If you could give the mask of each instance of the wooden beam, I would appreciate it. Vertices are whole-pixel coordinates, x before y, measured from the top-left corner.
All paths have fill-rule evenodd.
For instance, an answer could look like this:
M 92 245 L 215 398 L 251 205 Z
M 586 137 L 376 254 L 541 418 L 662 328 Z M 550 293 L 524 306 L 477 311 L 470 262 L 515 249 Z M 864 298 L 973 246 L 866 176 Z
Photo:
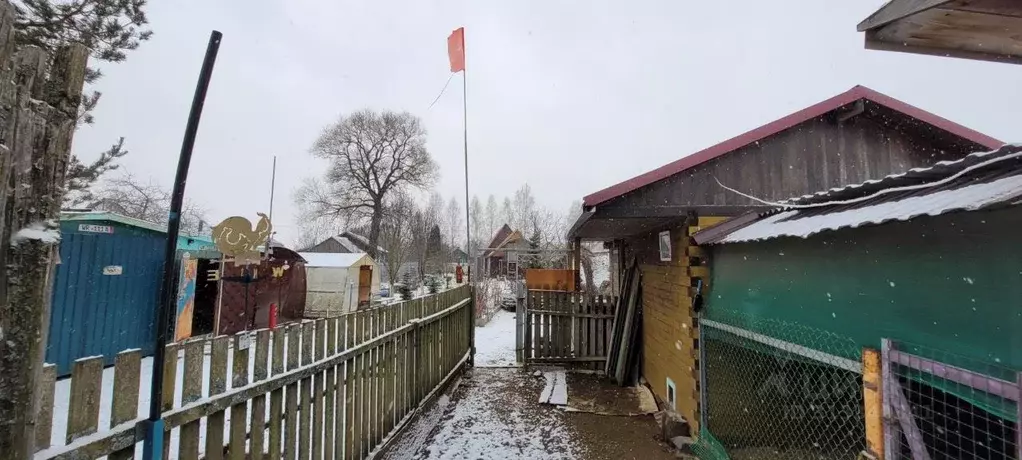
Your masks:
M 661 206 L 642 206 L 610 207 L 598 208 L 591 219 L 619 219 L 665 217 L 685 217 L 689 212 L 696 211 L 700 214 L 728 217 L 743 214 L 751 211 L 772 209 L 768 206 L 703 206 L 681 205 L 665 205 Z
M 861 32 L 877 28 L 892 22 L 931 8 L 949 3 L 953 0 L 892 0 L 857 25 L 857 30 Z
M 866 446 L 867 451 L 874 459 L 884 460 L 883 403 L 882 405 L 881 354 L 877 349 L 864 348 L 862 353 L 863 365 L 863 397 L 865 420 Z
M 900 52 L 906 53 L 975 60 L 1013 64 L 1022 64 L 1022 56 L 1018 56 L 971 51 L 951 48 L 941 48 L 916 45 L 907 45 L 902 42 L 891 42 L 879 37 L 878 30 L 868 30 L 865 35 L 865 49 L 872 50 Z

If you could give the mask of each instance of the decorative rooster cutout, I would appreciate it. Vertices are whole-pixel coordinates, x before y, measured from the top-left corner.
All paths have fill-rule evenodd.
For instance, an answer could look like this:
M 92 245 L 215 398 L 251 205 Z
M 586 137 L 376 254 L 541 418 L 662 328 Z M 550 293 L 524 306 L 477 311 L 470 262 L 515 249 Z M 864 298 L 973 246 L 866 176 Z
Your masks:
M 267 243 L 272 227 L 269 219 L 264 213 L 256 213 L 260 218 L 253 231 L 252 225 L 248 219 L 238 216 L 234 216 L 227 218 L 212 228 L 212 239 L 217 248 L 226 255 L 234 257 L 234 264 L 239 265 L 259 264 L 260 260 L 260 253 L 257 246 Z

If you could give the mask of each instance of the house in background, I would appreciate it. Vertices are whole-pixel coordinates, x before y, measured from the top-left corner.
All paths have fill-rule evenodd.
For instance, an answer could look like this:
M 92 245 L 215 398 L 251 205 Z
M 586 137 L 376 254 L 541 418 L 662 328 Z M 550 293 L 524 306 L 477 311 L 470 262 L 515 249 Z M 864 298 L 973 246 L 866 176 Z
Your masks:
M 498 231 L 480 257 L 480 265 L 483 270 L 483 275 L 488 277 L 509 276 L 518 276 L 525 267 L 520 267 L 518 257 L 525 250 L 529 248 L 529 244 L 520 231 L 514 230 L 505 223 Z
M 693 434 L 698 433 L 702 412 L 699 394 L 699 328 L 694 300 L 698 285 L 710 280 L 707 266 L 702 265 L 703 252 L 689 237 L 699 229 L 752 210 L 765 210 L 770 208 L 741 194 L 747 194 L 771 202 L 874 179 L 943 161 L 955 161 L 973 152 L 995 149 L 1004 144 L 1000 141 L 870 89 L 858 85 L 848 91 L 649 172 L 584 197 L 582 214 L 569 232 L 577 247 L 581 240 L 604 241 L 611 251 L 612 274 L 617 285 L 632 260 L 637 261 L 641 282 L 641 349 L 640 372 L 659 400 L 685 417 Z
M 308 248 L 302 249 L 298 252 L 307 253 L 371 253 L 368 238 L 361 235 L 349 231 L 345 231 L 338 235 L 332 236 L 317 244 Z M 387 252 L 385 248 L 377 246 L 377 257 L 382 259 Z

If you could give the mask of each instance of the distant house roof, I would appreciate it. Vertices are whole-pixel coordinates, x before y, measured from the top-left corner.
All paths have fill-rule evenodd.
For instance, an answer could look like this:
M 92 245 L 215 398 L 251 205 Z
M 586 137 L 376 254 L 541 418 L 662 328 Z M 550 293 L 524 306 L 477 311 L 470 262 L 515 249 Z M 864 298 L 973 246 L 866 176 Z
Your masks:
M 372 259 L 365 253 L 324 253 L 302 252 L 298 254 L 306 260 L 306 267 L 312 267 L 335 268 L 346 268 L 357 264 L 361 265 L 372 264 Z
M 493 251 L 489 249 L 497 248 L 513 231 L 509 225 L 505 223 L 501 228 L 497 231 L 487 247 L 488 250 L 483 253 L 481 257 L 489 257 Z
M 516 229 L 509 234 L 499 243 L 492 248 L 497 249 L 502 249 L 510 245 L 523 239 L 523 236 L 521 232 Z M 495 257 L 503 257 L 506 255 L 506 251 L 494 250 L 491 255 Z
M 995 149 L 1001 146 L 1003 142 L 863 86 L 856 86 L 848 91 L 725 141 L 687 156 L 658 168 L 586 196 L 583 200 L 583 206 L 594 206 L 671 176 L 708 161 L 835 110 L 859 100 L 867 100 L 921 121 L 942 130 L 990 149 Z
M 758 241 L 788 236 L 804 238 L 825 231 L 879 224 L 891 221 L 905 221 L 921 216 L 934 216 L 956 211 L 971 211 L 998 206 L 1010 206 L 1022 203 L 1022 144 L 1004 146 L 994 151 L 974 153 L 955 161 L 943 161 L 926 168 L 917 168 L 880 179 L 787 200 L 783 206 L 766 212 L 744 215 L 701 231 L 693 236 L 697 244 L 721 244 Z
M 345 231 L 333 238 L 343 245 L 347 245 L 352 247 L 354 252 L 367 252 L 371 246 L 368 239 L 361 235 L 349 231 Z M 388 251 L 384 248 L 380 246 L 377 246 L 377 252 L 380 254 L 386 254 Z

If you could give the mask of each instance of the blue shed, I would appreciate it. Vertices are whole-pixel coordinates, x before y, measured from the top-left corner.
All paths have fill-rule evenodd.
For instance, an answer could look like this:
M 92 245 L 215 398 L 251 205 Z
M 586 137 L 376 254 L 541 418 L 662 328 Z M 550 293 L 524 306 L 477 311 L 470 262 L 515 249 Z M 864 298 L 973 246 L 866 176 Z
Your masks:
M 165 229 L 160 225 L 108 212 L 66 212 L 61 215 L 60 225 L 62 234 L 53 292 L 46 361 L 57 365 L 58 376 L 68 374 L 74 361 L 85 356 L 105 356 L 107 365 L 112 364 L 117 353 L 126 349 L 141 348 L 145 356 L 152 353 L 152 324 L 155 319 L 159 296 L 166 238 Z

